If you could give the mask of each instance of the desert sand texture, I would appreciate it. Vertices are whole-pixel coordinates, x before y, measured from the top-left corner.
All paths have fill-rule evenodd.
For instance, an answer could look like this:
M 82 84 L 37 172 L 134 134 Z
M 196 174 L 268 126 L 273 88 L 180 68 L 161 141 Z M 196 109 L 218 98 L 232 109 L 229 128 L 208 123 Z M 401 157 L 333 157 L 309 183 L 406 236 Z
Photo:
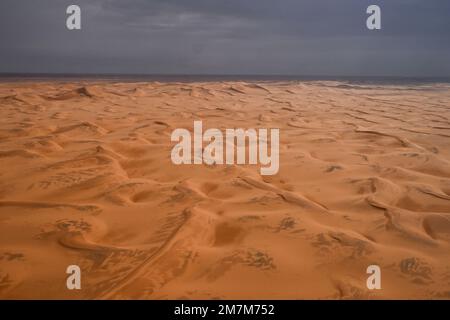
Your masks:
M 361 84 L 327 81 L 290 81 L 254 82 L 250 81 L 172 82 L 52 81 L 0 82 L 0 299 L 373 299 L 450 299 L 450 84 L 395 85 Z M 280 169 L 277 175 L 261 176 L 258 165 L 174 165 L 171 160 L 171 132 L 178 128 L 192 129 L 194 120 L 202 120 L 204 128 L 280 128 Z M 382 290 L 368 290 L 366 267 L 379 264 L 382 272 Z M 82 290 L 68 290 L 66 268 L 70 265 L 80 265 Z

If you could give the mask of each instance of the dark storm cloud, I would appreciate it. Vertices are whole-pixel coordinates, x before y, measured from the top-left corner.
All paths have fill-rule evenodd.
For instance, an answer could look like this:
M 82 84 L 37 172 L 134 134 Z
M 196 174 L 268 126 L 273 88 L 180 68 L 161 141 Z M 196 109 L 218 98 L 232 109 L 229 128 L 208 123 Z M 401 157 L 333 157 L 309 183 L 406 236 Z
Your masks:
M 450 0 L 280 0 L 89 0 L 39 0 L 2 0 L 0 4 L 0 72 L 119 73 L 170 73 L 342 75 L 450 76 Z M 369 4 L 379 4 L 382 9 L 382 30 L 375 32 L 365 29 L 366 9 Z M 68 31 L 65 27 L 66 9 L 69 4 L 78 4 L 82 10 L 82 31 Z

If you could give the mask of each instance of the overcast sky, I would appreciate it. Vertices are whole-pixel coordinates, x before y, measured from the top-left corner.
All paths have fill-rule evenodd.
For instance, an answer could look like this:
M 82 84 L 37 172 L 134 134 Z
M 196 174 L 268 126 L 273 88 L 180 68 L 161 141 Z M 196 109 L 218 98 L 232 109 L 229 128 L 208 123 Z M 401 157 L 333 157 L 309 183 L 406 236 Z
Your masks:
M 113 73 L 144 74 L 252 74 L 388 76 L 450 76 L 450 0 L 126 0 L 0 0 L 0 72 L 51 73 Z M 371 4 L 378 4 L 382 10 L 382 31 L 369 31 L 366 27 L 366 9 Z M 80 5 L 82 13 L 82 30 L 70 31 L 66 29 L 66 7 L 71 4 Z

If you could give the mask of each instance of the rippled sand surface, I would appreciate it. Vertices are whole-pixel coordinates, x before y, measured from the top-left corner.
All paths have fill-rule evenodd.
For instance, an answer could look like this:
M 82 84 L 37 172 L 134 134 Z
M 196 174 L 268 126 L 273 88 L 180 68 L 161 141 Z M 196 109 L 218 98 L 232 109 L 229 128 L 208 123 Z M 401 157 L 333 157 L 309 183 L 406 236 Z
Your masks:
M 164 299 L 169 298 L 332 298 L 374 299 L 381 298 L 450 298 L 450 86 L 445 84 L 411 85 L 353 85 L 337 82 L 225 82 L 179 83 L 43 82 L 0 83 L 0 298 L 114 298 Z M 261 176 L 257 165 L 173 165 L 170 158 L 172 131 L 177 128 L 192 129 L 194 120 L 202 120 L 205 128 L 280 128 L 280 170 L 276 176 Z M 82 272 L 82 290 L 66 290 L 66 267 L 73 264 L 80 265 Z M 372 264 L 380 265 L 382 273 L 382 290 L 368 290 L 366 268 Z

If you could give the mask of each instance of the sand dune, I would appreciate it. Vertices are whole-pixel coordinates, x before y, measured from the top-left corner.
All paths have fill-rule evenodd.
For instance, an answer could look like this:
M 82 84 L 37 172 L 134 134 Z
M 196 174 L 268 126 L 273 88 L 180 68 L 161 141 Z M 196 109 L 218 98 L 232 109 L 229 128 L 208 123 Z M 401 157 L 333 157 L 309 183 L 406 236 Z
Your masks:
M 20 82 L 0 83 L 0 298 L 12 299 L 21 298 L 113 298 L 161 299 L 172 298 L 269 298 L 372 299 L 388 298 L 450 299 L 450 86 L 445 84 L 425 85 L 356 85 L 331 81 L 299 82 L 112 83 L 101 82 Z M 201 120 L 208 128 L 280 128 L 280 170 L 276 176 L 261 176 L 257 167 L 248 165 L 195 165 L 175 166 L 170 160 L 171 132 L 177 128 L 192 128 L 194 120 Z M 82 270 L 82 290 L 66 290 L 66 266 L 78 264 Z M 373 263 L 382 268 L 382 290 L 368 290 L 366 268 Z

